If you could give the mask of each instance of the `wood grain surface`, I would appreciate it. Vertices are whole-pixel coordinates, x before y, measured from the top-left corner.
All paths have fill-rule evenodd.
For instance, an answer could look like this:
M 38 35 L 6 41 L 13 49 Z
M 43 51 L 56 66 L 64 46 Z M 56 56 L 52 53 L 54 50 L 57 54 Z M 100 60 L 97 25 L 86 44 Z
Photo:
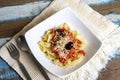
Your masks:
M 30 21 L 34 18 L 26 18 L 24 19 L 12 21 L 0 22 L 0 37 L 12 37 L 13 36 L 18 32 L 26 25 L 30 22 L 32 22 Z
M 4 21 L 0 21 L 0 38 L 7 37 L 12 37 L 13 36 L 18 32 L 27 24 L 32 20 L 35 16 L 34 17 L 35 11 L 36 10 L 33 10 L 31 10 L 31 13 L 27 13 L 30 15 L 32 15 L 33 14 L 33 15 L 33 16 L 28 17 L 30 16 L 23 18 L 13 19 Z M 22 5 L 28 4 L 29 2 L 29 4 L 33 2 L 39 1 L 45 1 L 43 0 L 0 0 L 0 8 L 9 7 L 17 5 L 17 6 Z M 30 8 L 33 9 L 35 8 L 36 9 L 35 6 L 30 6 L 34 8 Z M 17 14 L 21 14 L 24 15 L 22 11 L 22 13 L 18 13 L 17 11 Z M 16 16 L 16 12 L 11 14 L 13 14 L 12 17 L 15 13 Z M 5 14 L 2 13 L 2 15 L 0 15 L 1 16 Z M 39 2 L 38 3 L 38 5 L 40 5 Z M 25 10 L 26 9 L 22 10 L 25 11 Z M 34 12 L 32 14 L 32 11 Z M 39 6 L 38 7 L 39 9 Z
M 9 6 L 18 5 L 27 3 L 32 2 L 39 1 L 37 0 L 0 0 L 0 7 Z
M 95 6 L 91 6 L 92 8 L 103 15 L 111 13 L 115 13 L 120 14 L 120 1 L 115 1 L 117 2 L 113 2 L 108 4 Z
M 20 19 L 12 21 L 10 21 L 0 22 L 0 38 L 3 37 L 7 37 L 12 36 L 16 34 L 18 32 L 27 24 L 34 18 L 32 17 L 30 18 Z M 117 2 L 113 2 L 109 4 L 97 6 L 91 6 L 92 8 L 103 15 L 108 14 L 112 12 L 116 13 L 120 13 L 120 1 L 115 1 Z M 1 7 L 11 5 L 25 4 L 25 3 L 37 1 L 38 0 L 0 0 L 0 5 Z
M 98 80 L 120 80 L 120 63 L 119 65 L 120 61 L 120 58 L 113 58 L 110 62 L 109 60 L 107 67 L 101 71 L 99 76 Z

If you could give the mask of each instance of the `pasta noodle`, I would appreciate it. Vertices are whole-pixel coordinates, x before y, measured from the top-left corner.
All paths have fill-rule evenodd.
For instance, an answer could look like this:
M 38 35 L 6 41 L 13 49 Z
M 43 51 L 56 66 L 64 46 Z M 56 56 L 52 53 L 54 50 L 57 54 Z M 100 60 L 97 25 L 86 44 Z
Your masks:
M 45 52 L 46 57 L 51 60 L 54 64 L 59 65 L 57 66 L 68 67 L 73 66 L 82 60 L 83 56 L 85 56 L 85 51 L 84 53 L 83 47 L 85 44 L 85 40 L 81 39 L 81 35 L 76 32 L 78 31 L 72 31 L 67 23 L 63 23 L 65 24 L 62 24 L 59 26 L 51 29 L 46 32 L 42 37 L 42 39 L 38 44 L 40 48 L 43 52 L 44 54 Z

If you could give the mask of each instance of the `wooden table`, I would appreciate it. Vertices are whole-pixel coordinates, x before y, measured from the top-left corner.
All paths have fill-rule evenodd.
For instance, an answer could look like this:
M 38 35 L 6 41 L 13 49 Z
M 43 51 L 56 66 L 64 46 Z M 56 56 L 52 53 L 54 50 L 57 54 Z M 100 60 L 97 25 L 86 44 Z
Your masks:
M 3 37 L 9 37 L 10 35 L 10 37 L 14 35 L 18 32 L 27 24 L 36 16 L 38 15 L 35 15 L 31 17 L 22 18 L 14 20 L 12 20 L 0 21 L 0 35 L 1 39 Z M 106 68 L 101 71 L 98 80 L 119 80 L 120 78 L 120 64 L 117 63 L 120 63 L 120 58 L 115 58 L 109 62 Z M 100 13 L 100 14 L 105 15 L 112 13 L 120 14 L 120 0 L 118 0 L 116 1 L 108 4 L 98 5 L 90 5 L 93 9 Z M 40 0 L 0 0 L 0 8 L 3 8 L 9 6 L 18 5 L 22 5 L 27 3 L 39 1 Z M 0 62 L 2 66 L 3 64 L 3 63 L 9 67 L 2 59 L 0 59 L 1 60 Z M 17 72 L 13 72 L 17 79 L 19 77 L 20 79 L 20 76 L 15 73 Z M 8 79 L 6 76 L 5 80 L 16 80 L 15 77 L 11 79 Z M 4 70 L 3 72 L 0 72 L 0 76 L 2 74 L 5 74 Z M 48 0 L 44 0 L 46 1 Z M 9 70 L 11 70 L 10 68 Z
M 5 37 L 12 36 L 16 34 L 18 32 L 27 24 L 37 15 L 35 15 L 31 17 L 21 18 L 14 20 L 10 20 L 0 21 L 0 37 Z M 120 1 L 116 1 L 109 4 L 103 5 L 90 5 L 92 8 L 101 14 L 104 15 L 111 13 L 114 13 L 112 12 L 119 14 L 120 12 Z M 16 5 L 20 5 L 31 2 L 40 1 L 38 0 L 0 0 L 0 6 L 1 8 L 4 7 Z

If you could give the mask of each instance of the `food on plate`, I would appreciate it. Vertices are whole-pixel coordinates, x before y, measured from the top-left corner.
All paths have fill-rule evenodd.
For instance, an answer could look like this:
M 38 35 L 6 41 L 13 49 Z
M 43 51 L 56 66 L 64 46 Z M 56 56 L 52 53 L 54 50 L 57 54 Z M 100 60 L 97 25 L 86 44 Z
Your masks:
M 38 43 L 40 48 L 45 54 L 47 57 L 48 58 L 55 64 L 61 66 L 69 66 L 67 67 L 72 66 L 76 64 L 82 60 L 83 56 L 85 56 L 86 53 L 85 53 L 84 49 L 83 49 L 86 43 L 85 40 L 82 39 L 80 34 L 77 33 L 79 32 L 71 30 L 68 24 L 66 23 L 64 23 L 57 27 L 55 27 L 47 31 L 42 37 L 41 41 Z

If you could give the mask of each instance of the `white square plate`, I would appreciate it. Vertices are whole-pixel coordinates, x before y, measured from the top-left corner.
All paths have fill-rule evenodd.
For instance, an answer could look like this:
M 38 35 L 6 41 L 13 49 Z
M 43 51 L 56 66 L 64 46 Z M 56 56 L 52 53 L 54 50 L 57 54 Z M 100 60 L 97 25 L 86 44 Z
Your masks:
M 80 19 L 80 18 L 76 16 L 74 12 L 69 7 L 59 11 L 53 15 L 37 25 L 25 33 L 25 37 L 29 47 L 31 50 L 34 56 L 43 67 L 53 74 L 61 78 L 65 77 L 71 73 L 77 70 L 92 58 L 96 52 L 97 52 L 101 45 L 101 41 L 91 32 L 88 29 L 83 23 Z M 85 49 L 86 54 L 82 61 L 80 63 L 73 67 L 69 68 L 62 68 L 58 66 L 57 66 L 50 61 L 44 54 L 40 49 L 38 45 L 38 42 L 41 41 L 41 36 L 43 36 L 46 31 L 56 26 L 60 26 L 59 25 L 64 23 L 67 22 L 69 25 L 70 23 L 71 30 L 77 30 L 77 32 L 81 34 L 87 42 L 87 46 L 86 44 L 84 51 Z

